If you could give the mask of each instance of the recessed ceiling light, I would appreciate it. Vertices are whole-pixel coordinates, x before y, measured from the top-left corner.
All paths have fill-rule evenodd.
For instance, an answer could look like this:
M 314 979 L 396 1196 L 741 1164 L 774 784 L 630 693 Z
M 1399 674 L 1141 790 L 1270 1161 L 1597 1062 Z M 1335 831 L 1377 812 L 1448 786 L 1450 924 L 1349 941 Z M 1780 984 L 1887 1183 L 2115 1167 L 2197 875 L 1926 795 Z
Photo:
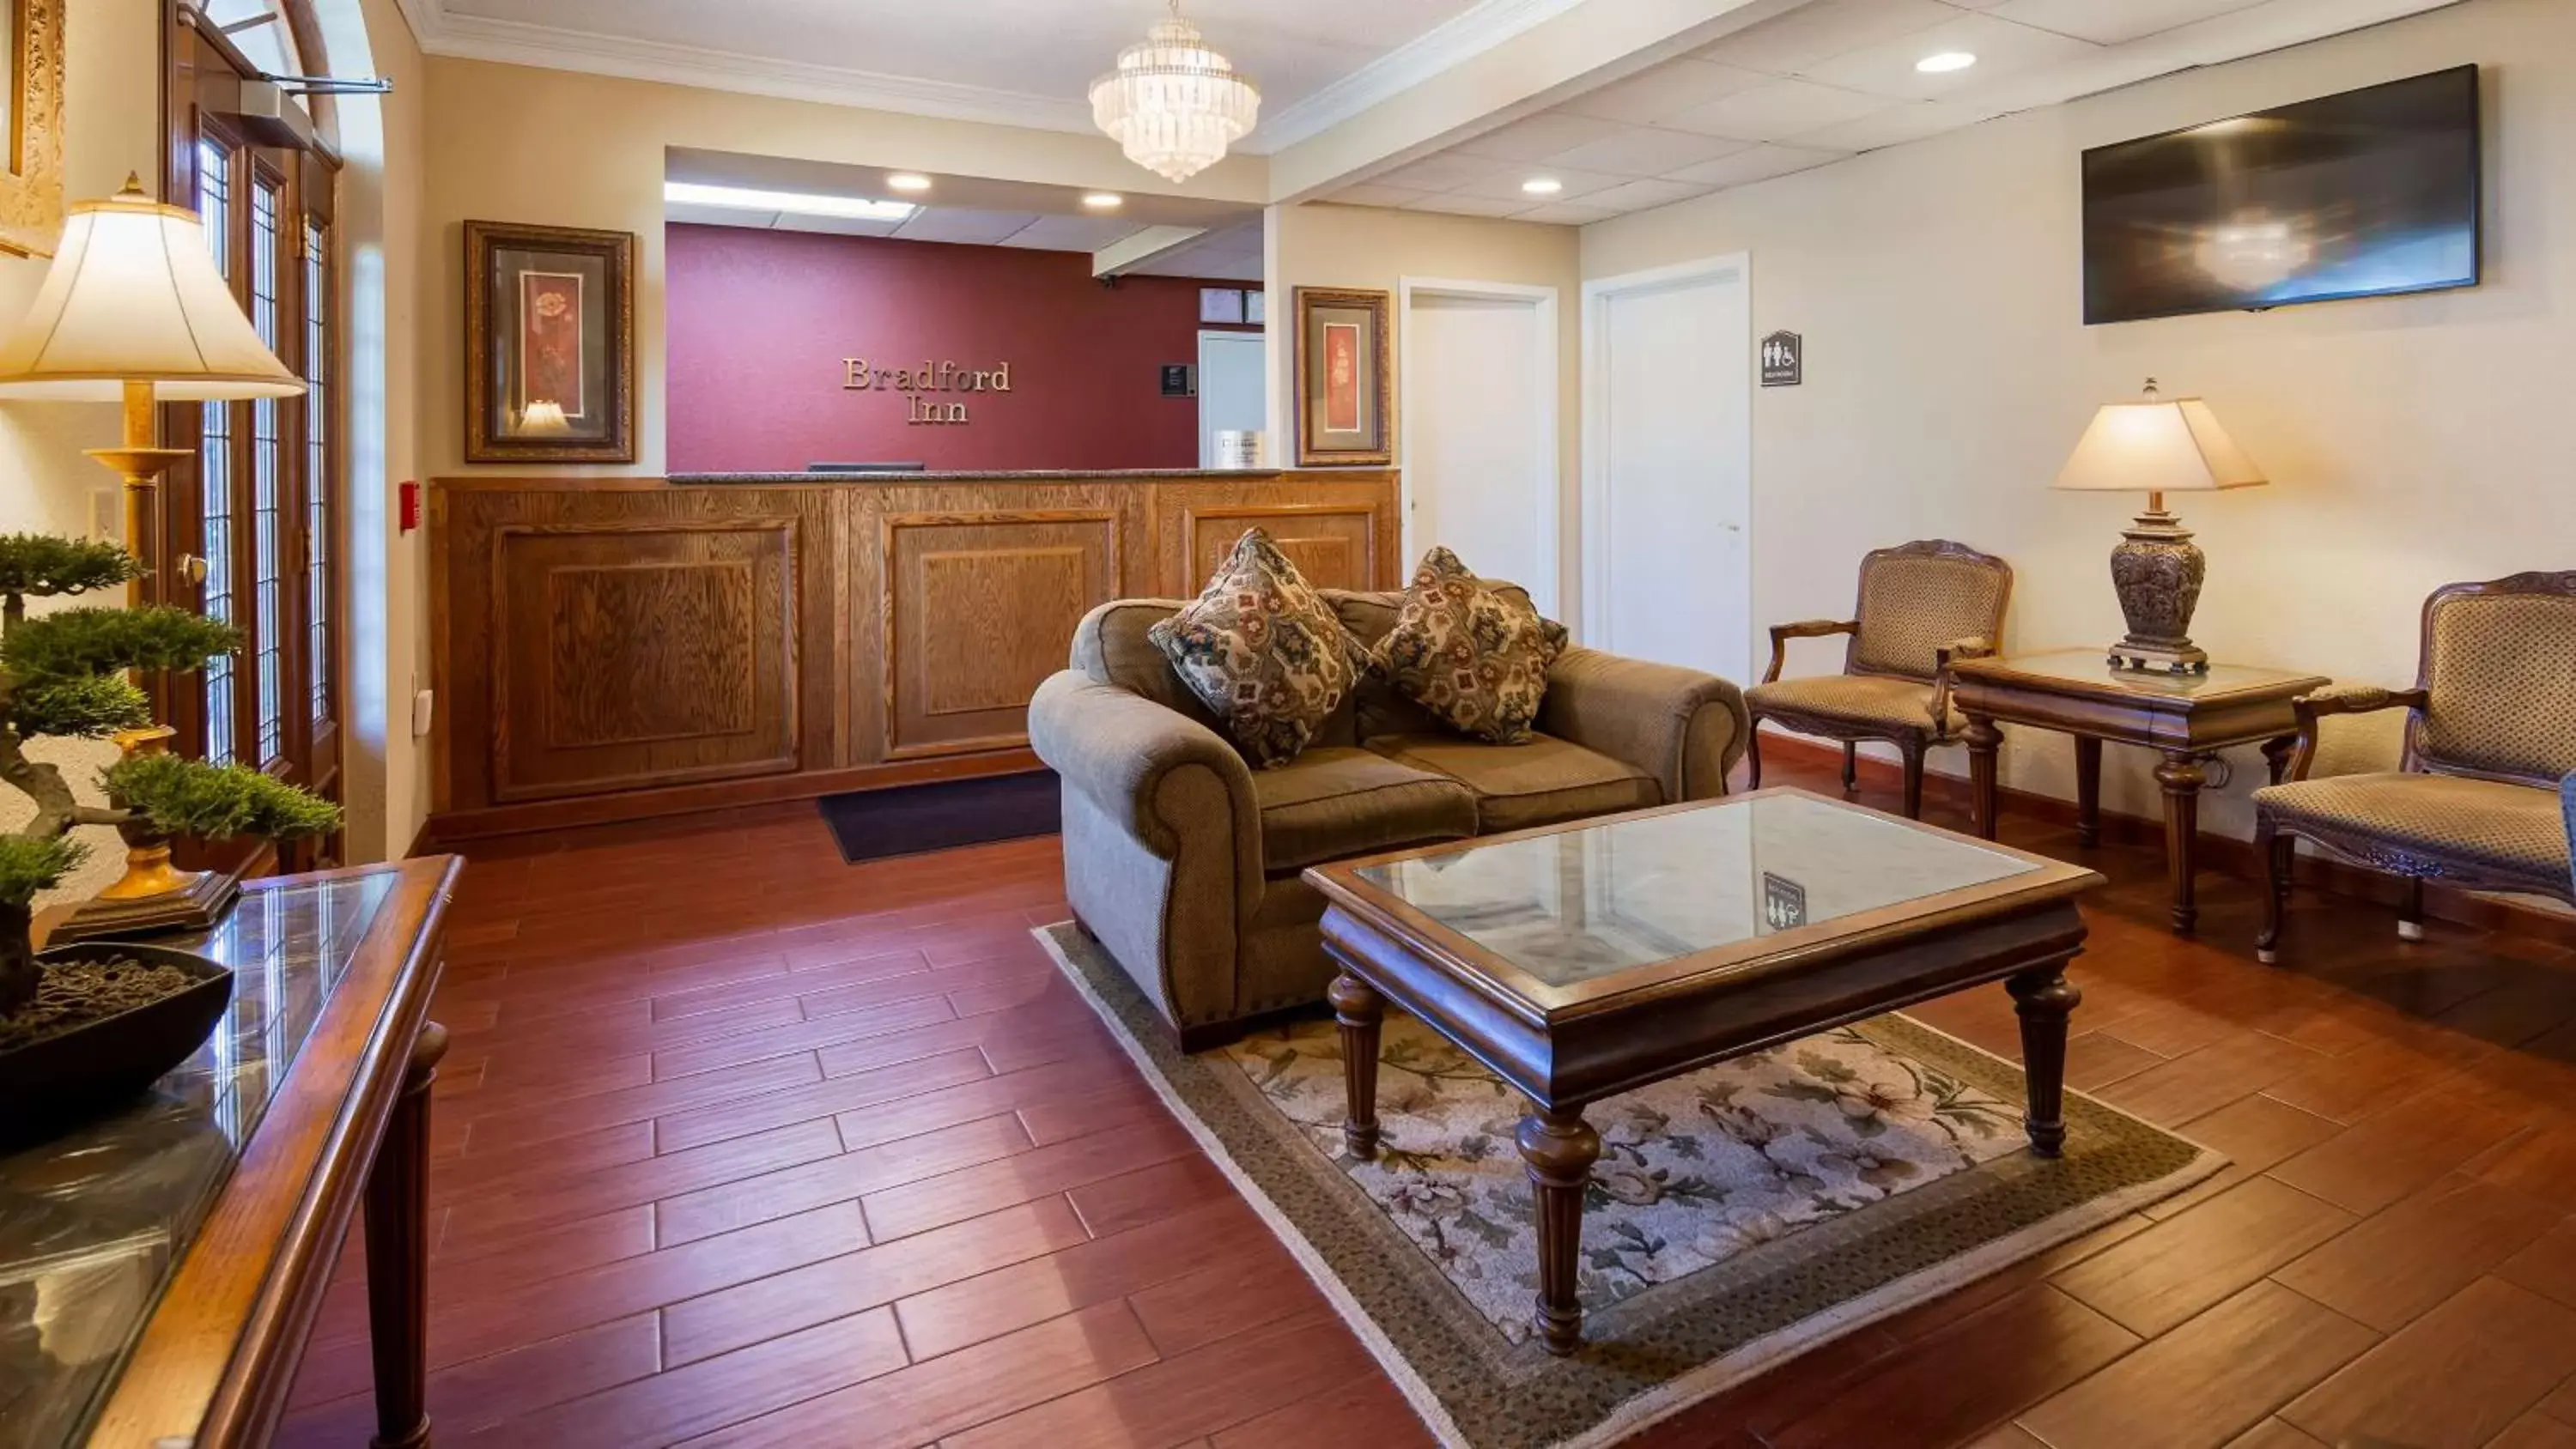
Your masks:
M 908 193 L 921 193 L 931 189 L 932 183 L 930 178 L 916 173 L 893 173 L 888 176 L 887 183 L 892 190 Z
M 1929 74 L 1944 74 L 1964 70 L 1977 63 L 1977 56 L 1972 53 L 1961 51 L 1949 51 L 1932 54 L 1917 61 L 1915 67 L 1918 72 Z
M 1123 204 L 1123 196 L 1113 193 L 1098 192 L 1087 194 L 1082 197 L 1082 205 L 1088 208 L 1105 210 L 1117 208 Z
M 1522 183 L 1521 188 L 1527 195 L 1553 195 L 1562 191 L 1564 184 L 1558 179 L 1541 177 L 1529 179 Z
M 739 210 L 827 216 L 873 221 L 902 221 L 920 209 L 911 202 L 776 191 L 666 180 L 664 191 L 666 202 L 700 205 Z

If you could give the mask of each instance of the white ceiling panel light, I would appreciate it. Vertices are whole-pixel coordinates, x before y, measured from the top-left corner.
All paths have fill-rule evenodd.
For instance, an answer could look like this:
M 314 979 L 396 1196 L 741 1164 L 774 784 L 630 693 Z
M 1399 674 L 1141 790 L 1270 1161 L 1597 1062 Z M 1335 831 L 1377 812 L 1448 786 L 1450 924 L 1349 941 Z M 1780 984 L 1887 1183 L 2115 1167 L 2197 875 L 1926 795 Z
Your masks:
M 1095 192 L 1085 194 L 1081 199 L 1081 205 L 1095 211 L 1106 211 L 1119 209 L 1124 203 L 1124 197 L 1116 193 Z
M 2100 47 L 2080 39 L 1971 12 L 1928 31 L 1856 50 L 1803 67 L 1800 74 L 1810 81 L 1898 99 L 1935 99 L 1969 92 L 2006 79 L 2056 67 L 2071 66 L 2100 53 Z M 1919 67 L 1926 58 L 1953 54 L 1974 56 L 1973 65 L 1927 72 Z
M 1536 197 L 1553 197 L 1565 188 L 1560 180 L 1547 177 L 1534 177 L 1521 182 L 1520 189 L 1523 193 Z
M 1093 83 L 1089 93 L 1096 125 L 1116 141 L 1129 160 L 1177 184 L 1223 159 L 1229 147 L 1248 133 L 1257 122 L 1260 92 L 1180 14 L 1179 0 L 1171 0 L 1169 17 L 1150 26 L 1145 41 L 1120 51 L 1113 69 Z
M 911 202 L 768 190 L 667 180 L 663 191 L 666 204 L 749 212 L 838 218 L 874 222 L 902 222 L 919 209 Z
M 1914 62 L 1917 73 L 1932 75 L 1947 74 L 1965 70 L 1975 65 L 1978 58 L 1973 52 L 1949 50 L 1929 54 Z
M 890 189 L 901 193 L 918 194 L 931 191 L 933 183 L 929 177 L 916 173 L 898 172 L 887 175 L 887 184 Z

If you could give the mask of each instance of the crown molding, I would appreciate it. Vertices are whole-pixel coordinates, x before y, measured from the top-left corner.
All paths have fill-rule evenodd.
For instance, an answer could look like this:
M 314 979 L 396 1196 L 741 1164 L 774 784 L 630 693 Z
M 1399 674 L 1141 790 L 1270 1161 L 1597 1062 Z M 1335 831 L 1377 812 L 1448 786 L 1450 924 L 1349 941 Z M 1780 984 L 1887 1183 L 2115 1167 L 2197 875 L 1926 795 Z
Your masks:
M 1580 6 L 1588 0 L 1480 0 L 1477 5 L 1263 121 L 1239 150 L 1268 155 L 1313 137 Z
M 397 0 L 428 54 L 577 72 L 948 119 L 1074 133 L 1094 131 L 1087 103 L 1012 91 L 735 53 L 449 12 L 439 0 Z

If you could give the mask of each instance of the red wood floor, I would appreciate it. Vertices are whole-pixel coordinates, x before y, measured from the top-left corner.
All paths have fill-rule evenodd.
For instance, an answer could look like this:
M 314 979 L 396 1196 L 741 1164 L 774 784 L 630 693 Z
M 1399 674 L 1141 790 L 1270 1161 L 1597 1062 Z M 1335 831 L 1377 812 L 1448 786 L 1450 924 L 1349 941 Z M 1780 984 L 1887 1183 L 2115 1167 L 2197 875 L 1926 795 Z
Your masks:
M 1385 1377 L 1148 1090 L 1026 933 L 1065 914 L 1052 839 L 845 867 L 810 813 L 760 822 L 547 841 L 471 865 L 452 918 L 450 962 L 435 1012 L 455 1036 L 437 1091 L 431 1395 L 441 1445 L 1150 1446 L 1410 1446 L 1428 1441 Z M 2115 883 L 2095 896 L 2072 1056 L 2075 1085 L 2230 1153 L 2222 1178 L 2069 1246 L 1812 1353 L 1648 1435 L 1653 1445 L 2307 1449 L 2320 1444 L 2576 1447 L 2576 951 L 2437 925 L 2426 944 L 2400 944 L 2385 910 L 2303 895 L 2285 970 L 2252 962 L 2253 891 L 2209 877 L 2201 941 L 2164 932 L 2161 864 L 2144 849 L 2087 852 Z M 349 1253 L 311 1343 L 281 1445 L 361 1446 L 370 1428 L 359 1255 Z M 1997 1051 L 2016 1049 L 2000 988 L 1940 1001 L 1919 1015 Z M 2008 820 L 2008 839 L 2074 856 L 2070 835 Z

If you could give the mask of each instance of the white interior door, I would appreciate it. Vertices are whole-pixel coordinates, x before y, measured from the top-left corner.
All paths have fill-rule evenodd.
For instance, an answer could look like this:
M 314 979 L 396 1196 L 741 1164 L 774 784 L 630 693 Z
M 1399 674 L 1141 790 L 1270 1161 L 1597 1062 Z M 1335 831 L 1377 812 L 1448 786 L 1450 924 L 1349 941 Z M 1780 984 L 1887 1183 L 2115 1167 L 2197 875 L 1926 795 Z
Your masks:
M 1220 431 L 1238 430 L 1259 432 L 1266 427 L 1266 341 L 1261 332 L 1201 331 L 1198 345 L 1199 467 L 1216 467 L 1215 436 Z
M 1404 564 L 1408 568 L 1432 546 L 1446 546 L 1480 576 L 1520 583 L 1543 614 L 1559 613 L 1560 566 L 1557 519 L 1562 500 L 1557 437 L 1557 300 L 1554 288 L 1407 278 L 1402 285 Z
M 1694 667 L 1749 684 L 1753 653 L 1749 554 L 1751 349 L 1747 265 L 1741 256 L 1589 282 L 1585 288 L 1584 639 L 1611 652 Z

